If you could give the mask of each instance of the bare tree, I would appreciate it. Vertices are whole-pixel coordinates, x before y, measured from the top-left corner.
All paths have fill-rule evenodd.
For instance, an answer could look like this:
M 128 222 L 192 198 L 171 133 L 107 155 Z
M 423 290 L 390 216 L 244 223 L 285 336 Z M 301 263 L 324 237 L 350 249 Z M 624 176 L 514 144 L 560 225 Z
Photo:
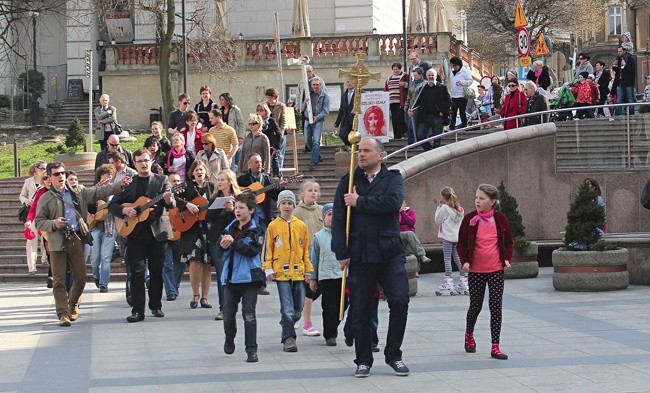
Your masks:
M 518 56 L 516 48 L 516 34 L 517 30 L 514 26 L 514 19 L 515 9 L 513 0 L 458 0 L 459 8 L 465 10 L 468 16 L 469 26 L 468 39 L 472 46 L 478 50 L 481 55 L 493 62 L 498 63 L 506 62 L 510 59 Z M 550 37 L 566 37 L 572 33 L 580 33 L 602 29 L 605 21 L 604 17 L 607 4 L 606 0 L 536 0 L 521 2 L 527 21 L 532 44 L 541 32 Z
M 220 77 L 227 76 L 235 64 L 235 44 L 230 37 L 224 24 L 217 23 L 218 19 L 226 17 L 222 12 L 218 13 L 214 6 L 215 0 L 202 0 L 195 3 L 195 9 L 190 13 L 186 15 L 186 22 L 190 28 L 186 33 L 188 45 L 188 57 L 201 68 Z M 143 11 L 151 14 L 152 18 L 155 22 L 156 39 L 160 46 L 159 59 L 158 63 L 163 112 L 163 118 L 166 119 L 173 110 L 175 101 L 173 93 L 171 57 L 174 52 L 179 53 L 180 45 L 175 45 L 174 33 L 176 26 L 177 9 L 174 0 L 102 0 L 99 7 L 99 14 L 104 19 L 112 13 L 123 11 Z

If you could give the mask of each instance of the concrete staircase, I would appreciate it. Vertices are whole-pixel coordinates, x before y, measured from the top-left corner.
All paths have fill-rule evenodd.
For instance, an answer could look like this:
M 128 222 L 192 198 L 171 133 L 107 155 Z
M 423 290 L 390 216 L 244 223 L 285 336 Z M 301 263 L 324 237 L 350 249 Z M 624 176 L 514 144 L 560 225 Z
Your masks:
M 75 117 L 79 117 L 83 125 L 87 127 L 88 117 L 88 101 L 67 102 L 66 100 L 57 111 L 50 124 L 55 127 L 67 129 L 70 125 Z
M 22 187 L 25 177 L 0 180 L 0 282 L 14 282 L 33 281 L 46 283 L 48 267 L 40 265 L 40 256 L 37 262 L 38 274 L 31 276 L 27 274 L 25 250 L 25 240 L 23 236 L 23 224 L 18 221 L 17 214 L 20 204 L 18 196 Z M 303 143 L 301 134 L 298 138 L 298 171 L 307 178 L 314 178 L 321 184 L 321 194 L 320 203 L 324 204 L 333 200 L 339 178 L 335 176 L 335 163 L 334 156 L 339 147 L 323 146 L 321 150 L 324 161 L 313 171 L 308 171 L 309 165 L 309 155 L 302 150 Z M 125 280 L 124 264 L 117 258 L 111 266 L 111 281 Z M 89 186 L 93 184 L 93 171 L 78 172 L 80 183 Z M 386 144 L 387 152 L 392 152 L 405 145 L 406 140 L 397 140 Z M 458 135 L 460 140 L 484 134 L 488 131 L 473 131 Z M 294 166 L 289 150 L 285 162 L 285 167 Z M 443 137 L 443 145 L 449 144 L 455 141 L 454 137 Z M 298 193 L 300 184 L 295 182 L 288 187 Z M 410 152 L 409 157 L 423 152 L 421 147 Z M 88 265 L 88 281 L 92 281 L 91 269 Z M 395 158 L 390 161 L 389 165 L 397 162 L 404 158 Z

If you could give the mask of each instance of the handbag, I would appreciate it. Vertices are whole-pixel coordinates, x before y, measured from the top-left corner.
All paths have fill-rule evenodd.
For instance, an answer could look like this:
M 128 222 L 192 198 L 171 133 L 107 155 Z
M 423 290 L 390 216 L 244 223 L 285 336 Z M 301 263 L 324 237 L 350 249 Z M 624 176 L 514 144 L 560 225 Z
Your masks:
M 18 215 L 18 220 L 23 223 L 25 223 L 29 212 L 30 208 L 29 206 L 23 204 L 19 210 Z
M 117 135 L 121 135 L 123 133 L 124 129 L 119 123 L 115 122 L 113 128 L 113 133 Z
M 472 87 L 468 86 L 464 86 L 463 89 L 463 97 L 469 100 L 472 100 L 476 98 L 476 92 Z

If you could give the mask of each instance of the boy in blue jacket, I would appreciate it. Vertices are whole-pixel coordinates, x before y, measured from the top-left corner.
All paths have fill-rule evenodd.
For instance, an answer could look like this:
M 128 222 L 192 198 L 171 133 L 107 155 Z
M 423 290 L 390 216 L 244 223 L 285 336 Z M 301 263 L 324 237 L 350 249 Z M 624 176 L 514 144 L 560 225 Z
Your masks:
M 245 348 L 247 355 L 247 362 L 258 362 L 256 335 L 257 331 L 256 314 L 257 290 L 264 284 L 264 276 L 261 266 L 260 252 L 264 243 L 264 232 L 252 219 L 256 206 L 255 194 L 249 193 L 244 193 L 236 196 L 234 209 L 235 219 L 225 229 L 221 236 L 220 247 L 225 250 L 224 257 L 224 265 L 221 276 L 221 282 L 224 287 L 223 318 L 225 338 L 224 349 L 225 354 L 233 354 L 235 350 L 234 340 L 237 332 L 237 324 L 235 318 L 239 302 L 242 301 L 242 316 L 244 321 L 245 341 Z

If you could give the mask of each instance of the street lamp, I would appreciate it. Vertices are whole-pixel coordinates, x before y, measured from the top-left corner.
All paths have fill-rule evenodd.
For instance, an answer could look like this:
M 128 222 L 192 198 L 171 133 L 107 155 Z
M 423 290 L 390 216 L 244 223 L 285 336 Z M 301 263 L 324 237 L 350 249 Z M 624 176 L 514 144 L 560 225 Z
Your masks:
M 31 13 L 32 18 L 33 32 L 33 68 L 34 72 L 33 75 L 35 76 L 37 72 L 37 62 L 36 33 L 36 29 L 37 17 L 39 16 L 39 12 L 33 10 Z M 34 80 L 32 82 L 32 87 L 31 120 L 32 126 L 38 125 L 39 113 L 39 105 L 38 100 L 36 96 Z

